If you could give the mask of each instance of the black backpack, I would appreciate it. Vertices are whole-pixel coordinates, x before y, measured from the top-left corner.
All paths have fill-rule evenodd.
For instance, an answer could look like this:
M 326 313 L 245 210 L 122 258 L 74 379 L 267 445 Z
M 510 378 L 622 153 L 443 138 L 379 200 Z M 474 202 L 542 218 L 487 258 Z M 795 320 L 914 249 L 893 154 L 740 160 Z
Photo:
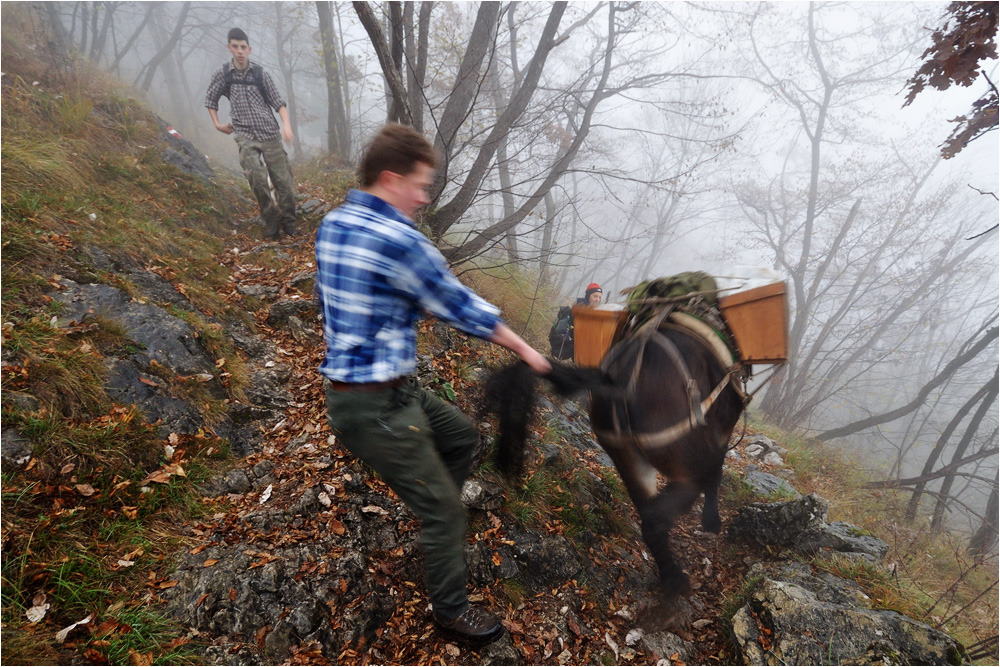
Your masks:
M 250 62 L 250 78 L 235 79 L 235 69 L 230 61 L 224 64 L 224 86 L 222 95 L 229 99 L 232 85 L 254 85 L 259 89 L 265 101 L 269 104 L 271 104 L 263 84 L 264 69 L 256 63 Z
M 555 321 L 549 332 L 549 340 L 551 348 L 552 356 L 561 360 L 572 359 L 574 352 L 572 309 L 569 305 L 560 308 Z

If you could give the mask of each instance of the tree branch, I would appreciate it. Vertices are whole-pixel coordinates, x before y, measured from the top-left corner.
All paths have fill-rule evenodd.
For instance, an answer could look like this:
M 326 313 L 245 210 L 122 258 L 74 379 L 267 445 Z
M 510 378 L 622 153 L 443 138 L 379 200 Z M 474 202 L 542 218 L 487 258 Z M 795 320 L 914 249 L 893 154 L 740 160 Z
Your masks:
M 891 411 L 853 422 L 841 427 L 825 431 L 816 437 L 820 442 L 855 433 L 869 427 L 895 420 L 919 408 L 926 400 L 931 391 L 945 381 L 962 366 L 974 358 L 993 341 L 997 339 L 1000 328 L 994 327 L 985 333 L 981 340 L 971 347 L 963 354 L 956 357 L 950 362 L 933 378 L 921 388 L 917 395 L 912 401 L 901 407 Z

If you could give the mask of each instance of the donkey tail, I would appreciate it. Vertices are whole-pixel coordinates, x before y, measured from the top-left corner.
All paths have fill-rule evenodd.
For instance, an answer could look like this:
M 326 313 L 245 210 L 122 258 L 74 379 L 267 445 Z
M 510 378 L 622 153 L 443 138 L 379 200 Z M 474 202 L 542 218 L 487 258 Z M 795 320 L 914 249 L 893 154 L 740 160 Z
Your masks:
M 523 472 L 525 451 L 530 423 L 533 417 L 537 392 L 537 375 L 525 362 L 517 362 L 492 373 L 487 379 L 485 385 L 486 410 L 498 416 L 499 427 L 496 443 L 496 463 L 501 473 L 508 477 L 517 477 Z M 609 378 L 599 369 L 583 369 L 567 364 L 552 362 L 552 371 L 545 376 L 560 395 L 568 396 L 585 389 L 597 389 L 612 384 Z

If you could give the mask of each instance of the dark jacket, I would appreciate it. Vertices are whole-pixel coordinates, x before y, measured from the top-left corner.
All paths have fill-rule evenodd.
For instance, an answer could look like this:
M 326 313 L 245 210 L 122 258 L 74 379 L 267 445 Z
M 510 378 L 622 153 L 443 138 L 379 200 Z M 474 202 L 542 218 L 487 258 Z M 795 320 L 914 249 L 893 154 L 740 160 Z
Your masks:
M 559 309 L 556 319 L 550 330 L 549 337 L 552 356 L 559 360 L 572 360 L 574 355 L 574 326 L 571 306 L 564 306 Z M 581 298 L 576 301 L 576 305 L 585 305 L 587 301 Z

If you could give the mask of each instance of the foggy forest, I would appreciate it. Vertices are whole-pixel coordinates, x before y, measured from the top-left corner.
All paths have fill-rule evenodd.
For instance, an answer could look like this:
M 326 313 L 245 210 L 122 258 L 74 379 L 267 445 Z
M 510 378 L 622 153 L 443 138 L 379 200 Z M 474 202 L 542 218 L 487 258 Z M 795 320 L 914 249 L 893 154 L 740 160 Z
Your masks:
M 976 554 L 994 554 L 998 535 L 998 190 L 996 4 L 991 21 L 958 10 L 977 3 L 909 2 L 100 2 L 42 2 L 54 39 L 126 83 L 176 130 L 206 154 L 214 169 L 239 173 L 233 140 L 215 130 L 204 107 L 205 91 L 213 72 L 229 59 L 225 34 L 238 25 L 248 34 L 253 60 L 271 74 L 286 98 L 295 141 L 285 147 L 293 164 L 319 159 L 351 169 L 367 141 L 387 121 L 411 125 L 431 140 L 442 161 L 420 226 L 459 274 L 485 269 L 528 276 L 571 303 L 591 281 L 602 284 L 606 303 L 643 280 L 697 269 L 724 278 L 740 267 L 764 267 L 779 273 L 789 289 L 788 359 L 759 390 L 751 409 L 769 423 L 859 456 L 875 487 L 908 492 L 907 517 L 929 516 L 933 530 L 954 533 Z M 965 62 L 941 64 L 956 35 L 974 35 L 986 46 L 963 51 Z M 537 303 L 537 318 L 551 319 L 556 304 Z
M 225 32 L 238 24 L 249 35 L 254 59 L 276 75 L 286 93 L 295 137 L 292 158 L 327 152 L 353 164 L 367 136 L 388 120 L 404 120 L 426 133 L 446 158 L 426 224 L 448 259 L 528 265 L 567 296 L 598 279 L 609 296 L 648 277 L 696 269 L 723 276 L 735 265 L 768 266 L 784 274 L 791 284 L 790 361 L 759 398 L 759 410 L 778 423 L 870 452 L 887 479 L 921 492 L 946 483 L 950 492 L 935 497 L 935 516 L 972 531 L 981 524 L 997 473 L 997 134 L 991 133 L 953 157 L 941 155 L 953 120 L 991 88 L 996 60 L 984 63 L 984 75 L 964 86 L 924 90 L 908 104 L 907 89 L 944 7 L 938 3 L 682 4 L 387 3 L 385 12 L 370 3 L 112 3 L 52 3 L 68 39 L 94 60 L 147 94 L 161 114 L 218 163 L 238 167 L 227 137 L 215 132 L 203 107 L 204 87 L 226 57 Z M 934 473 L 960 461 L 965 464 L 938 477 Z

